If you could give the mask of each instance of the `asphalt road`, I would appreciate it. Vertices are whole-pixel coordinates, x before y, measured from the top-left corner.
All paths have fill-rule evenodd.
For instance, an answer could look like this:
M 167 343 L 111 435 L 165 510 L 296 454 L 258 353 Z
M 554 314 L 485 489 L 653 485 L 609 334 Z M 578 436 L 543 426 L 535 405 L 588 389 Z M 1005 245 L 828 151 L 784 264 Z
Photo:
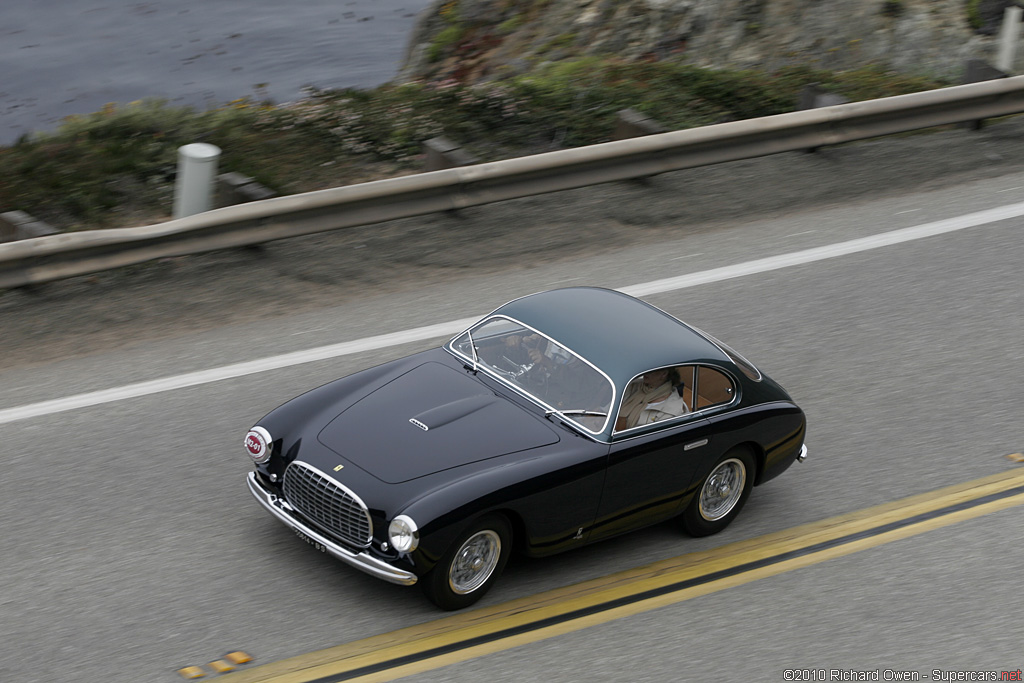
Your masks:
M 176 669 L 241 649 L 268 662 L 437 618 L 438 613 L 415 590 L 388 585 L 349 570 L 304 545 L 248 499 L 241 439 L 250 424 L 275 405 L 325 380 L 435 344 L 437 340 L 391 346 L 229 379 L 0 424 L 4 447 L 0 502 L 4 590 L 0 596 L 0 669 L 10 681 L 174 681 Z M 1013 468 L 1003 455 L 1023 450 L 1019 388 L 1024 382 L 1023 219 L 1016 218 L 858 253 L 653 295 L 647 300 L 729 342 L 787 387 L 808 414 L 810 459 L 754 493 L 738 522 L 716 538 L 689 539 L 667 524 L 547 560 L 513 562 L 484 603 L 488 605 L 691 551 L 706 549 Z M 259 295 L 236 299 L 250 306 L 247 316 L 224 312 L 221 323 L 183 301 L 174 317 L 150 326 L 144 313 L 112 324 L 115 340 L 97 323 L 76 340 L 69 322 L 89 317 L 89 280 L 3 299 L 4 340 L 13 350 L 0 376 L 0 409 L 482 314 L 507 299 L 547 287 L 581 284 L 621 287 L 819 247 L 1024 201 L 1024 176 L 1015 165 L 994 164 L 871 193 L 852 192 L 754 216 L 752 210 L 684 227 L 669 220 L 629 239 L 556 257 L 497 259 L 482 271 L 449 272 L 417 282 L 396 278 L 370 295 L 285 308 L 278 299 L 261 318 Z M 782 680 L 786 668 L 1013 670 L 1024 664 L 1019 632 L 1022 509 L 1013 509 L 672 606 L 417 676 L 415 680 Z M 164 300 L 150 286 L 175 281 L 166 272 L 194 268 L 186 263 L 97 279 L 93 296 L 121 287 L 140 302 Z M 609 188 L 607 194 L 665 192 L 669 179 L 647 187 Z M 899 174 L 868 166 L 859 173 L 883 178 Z M 482 239 L 465 247 L 487 253 L 496 246 Z M 77 303 L 73 312 L 58 300 L 61 291 Z M 544 232 L 524 219 L 522 229 L 533 236 Z M 549 238 L 555 247 L 569 238 L 559 232 Z

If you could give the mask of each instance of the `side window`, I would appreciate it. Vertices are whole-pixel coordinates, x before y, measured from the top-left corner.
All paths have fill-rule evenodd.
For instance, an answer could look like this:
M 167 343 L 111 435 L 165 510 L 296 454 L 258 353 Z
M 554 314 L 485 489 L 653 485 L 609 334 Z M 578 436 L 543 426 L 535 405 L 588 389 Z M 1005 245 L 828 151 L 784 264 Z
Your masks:
M 700 366 L 697 372 L 697 391 L 696 410 L 700 410 L 717 405 L 731 402 L 735 395 L 735 388 L 730 378 L 723 373 L 710 367 Z
M 677 418 L 691 412 L 695 372 L 694 366 L 671 366 L 651 370 L 634 378 L 625 389 L 615 425 L 615 432 Z

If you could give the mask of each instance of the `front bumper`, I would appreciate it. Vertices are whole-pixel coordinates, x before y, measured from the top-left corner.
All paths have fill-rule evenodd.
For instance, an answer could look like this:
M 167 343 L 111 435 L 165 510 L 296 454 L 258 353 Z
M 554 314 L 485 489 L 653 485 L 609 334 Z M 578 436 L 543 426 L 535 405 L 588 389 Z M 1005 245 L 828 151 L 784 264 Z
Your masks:
M 357 553 L 347 549 L 328 538 L 296 517 L 290 505 L 282 498 L 264 486 L 257 476 L 255 472 L 250 472 L 247 477 L 249 490 L 265 509 L 287 526 L 318 544 L 329 554 L 343 562 L 375 577 L 393 583 L 403 585 L 416 584 L 417 576 L 413 573 L 398 569 L 364 552 Z

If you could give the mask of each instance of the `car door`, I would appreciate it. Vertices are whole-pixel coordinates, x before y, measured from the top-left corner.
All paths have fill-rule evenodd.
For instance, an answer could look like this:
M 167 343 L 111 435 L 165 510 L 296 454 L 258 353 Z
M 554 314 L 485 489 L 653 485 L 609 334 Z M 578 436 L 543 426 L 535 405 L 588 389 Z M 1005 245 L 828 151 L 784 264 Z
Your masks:
M 676 515 L 696 472 L 721 455 L 716 450 L 713 425 L 699 412 L 691 412 L 680 416 L 651 424 L 626 428 L 614 434 L 607 461 L 607 470 L 595 527 L 590 539 L 599 539 L 658 522 Z M 680 394 L 692 405 L 694 381 L 698 376 L 695 365 L 687 365 L 674 368 L 685 380 Z

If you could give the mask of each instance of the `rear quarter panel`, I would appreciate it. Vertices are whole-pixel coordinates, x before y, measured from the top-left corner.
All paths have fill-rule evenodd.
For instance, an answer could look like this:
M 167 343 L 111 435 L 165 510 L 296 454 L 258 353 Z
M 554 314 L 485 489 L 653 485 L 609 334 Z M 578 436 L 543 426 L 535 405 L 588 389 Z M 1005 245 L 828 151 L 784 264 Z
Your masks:
M 778 475 L 794 462 L 803 444 L 806 427 L 804 412 L 791 401 L 776 401 L 741 408 L 737 410 L 707 417 L 714 426 L 718 442 L 726 451 L 742 444 L 748 444 L 754 447 L 758 461 L 758 470 L 755 485 L 763 483 Z

